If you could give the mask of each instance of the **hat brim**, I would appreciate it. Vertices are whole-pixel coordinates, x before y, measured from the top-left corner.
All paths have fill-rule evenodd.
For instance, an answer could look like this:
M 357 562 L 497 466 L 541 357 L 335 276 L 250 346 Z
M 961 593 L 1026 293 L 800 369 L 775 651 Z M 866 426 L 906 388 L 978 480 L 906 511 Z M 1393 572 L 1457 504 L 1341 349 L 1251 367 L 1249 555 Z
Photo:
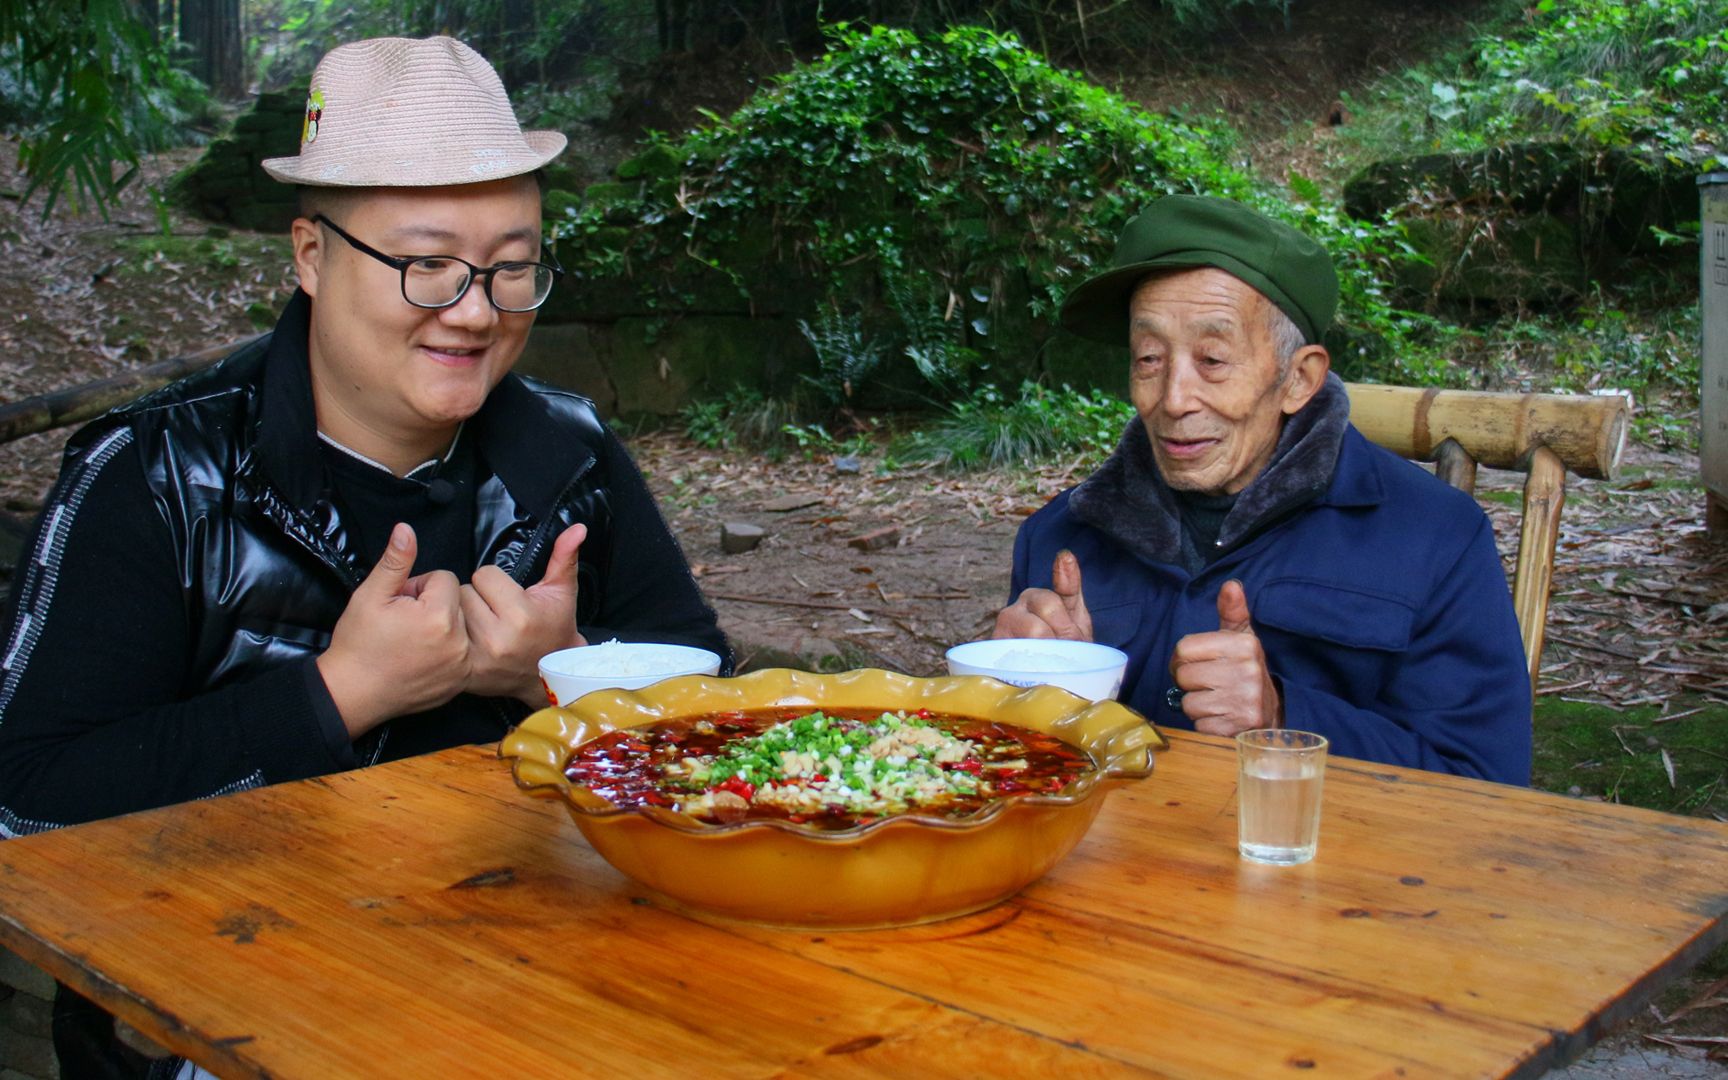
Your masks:
M 1229 273 L 1257 290 L 1295 322 L 1310 344 L 1318 339 L 1309 318 L 1298 306 L 1263 274 L 1226 253 L 1205 250 L 1174 253 L 1110 269 L 1083 282 L 1065 298 L 1059 314 L 1060 325 L 1068 331 L 1092 340 L 1126 346 L 1129 339 L 1129 300 L 1139 284 L 1152 274 L 1166 270 L 1212 267 Z
M 547 164 L 567 147 L 566 135 L 553 131 L 523 131 L 527 151 L 488 161 L 483 173 L 448 155 L 431 155 L 423 164 L 372 159 L 343 162 L 309 163 L 302 155 L 266 159 L 260 162 L 266 173 L 279 182 L 300 186 L 343 188 L 401 187 L 436 187 L 488 182 L 532 173 Z

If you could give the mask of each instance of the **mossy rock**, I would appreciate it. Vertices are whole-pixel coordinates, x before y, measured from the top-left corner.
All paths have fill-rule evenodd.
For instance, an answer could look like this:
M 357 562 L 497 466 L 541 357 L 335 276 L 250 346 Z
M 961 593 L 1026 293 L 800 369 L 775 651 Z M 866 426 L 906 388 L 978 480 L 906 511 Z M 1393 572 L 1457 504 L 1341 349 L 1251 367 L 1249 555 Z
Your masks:
M 248 196 L 232 199 L 227 206 L 228 220 L 239 228 L 268 233 L 285 232 L 297 213 L 297 205 L 290 188 L 285 190 L 289 194 L 283 199 L 261 199 Z
M 1345 210 L 1359 219 L 1378 219 L 1390 213 L 1406 225 L 1417 248 L 1438 264 L 1433 267 L 1405 267 L 1400 283 L 1416 292 L 1454 299 L 1549 303 L 1579 296 L 1591 280 L 1627 284 L 1652 270 L 1685 275 L 1692 261 L 1687 254 L 1661 248 L 1651 227 L 1672 232 L 1699 218 L 1692 171 L 1621 149 L 1581 149 L 1558 143 L 1532 143 L 1457 154 L 1436 154 L 1379 162 L 1359 172 L 1344 186 Z M 1516 265 L 1498 269 L 1487 264 L 1491 256 L 1511 258 Z
M 1468 153 L 1423 155 L 1374 163 L 1356 174 L 1344 186 L 1345 211 L 1360 219 L 1376 220 L 1388 212 L 1401 213 L 1414 203 L 1479 204 L 1486 201 L 1515 213 L 1551 212 L 1557 207 L 1577 203 L 1584 159 L 1578 152 L 1563 144 L 1532 143 L 1498 147 Z
M 809 347 L 791 321 L 725 315 L 684 317 L 672 320 L 639 318 L 621 319 L 611 327 L 604 359 L 620 414 L 674 415 L 697 396 L 713 396 L 737 386 L 759 387 L 769 394 L 789 392 L 800 374 L 815 370 Z
M 297 91 L 262 91 L 255 99 L 252 111 L 256 113 L 303 118 L 306 104 L 306 96 Z
M 558 160 L 554 160 L 543 167 L 541 171 L 547 190 L 560 189 L 567 191 L 579 191 L 583 185 L 581 176 L 576 169 Z
M 581 324 L 545 325 L 537 321 L 515 370 L 521 373 L 581 394 L 591 399 L 603 416 L 616 415 L 617 397 L 607 372 L 603 354 L 605 329 Z
M 294 190 L 271 179 L 258 164 L 265 158 L 292 155 L 298 145 L 303 114 L 303 100 L 296 95 L 275 93 L 260 95 L 251 109 L 237 117 L 228 135 L 212 141 L 198 160 L 176 175 L 169 183 L 170 199 L 206 220 L 267 232 L 285 231 L 294 217 Z
M 553 220 L 565 217 L 567 212 L 579 210 L 583 202 L 581 195 L 565 190 L 553 188 L 546 191 L 542 198 L 542 215 L 544 219 Z
M 585 203 L 602 207 L 629 203 L 638 198 L 640 187 L 638 183 L 601 182 L 587 186 L 582 194 Z
M 236 135 L 247 135 L 262 134 L 266 136 L 280 135 L 287 125 L 284 117 L 270 113 L 255 111 L 239 115 L 229 130 Z M 294 147 L 290 146 L 281 152 L 285 154 L 294 153 Z
M 677 153 L 664 144 L 656 144 L 637 155 L 622 162 L 616 169 L 616 176 L 621 180 L 661 180 L 676 177 L 681 171 L 683 162 Z
M 1426 264 L 1404 262 L 1399 272 L 1399 284 L 1413 293 L 1452 302 L 1485 302 L 1510 307 L 1521 303 L 1558 304 L 1577 299 L 1588 286 L 1589 276 L 1572 224 L 1552 215 L 1494 218 L 1463 215 L 1413 218 L 1405 223 L 1411 244 L 1430 261 Z
M 673 275 L 637 276 L 591 275 L 576 261 L 564 255 L 558 255 L 571 274 L 553 293 L 540 311 L 540 322 L 560 323 L 577 321 L 607 323 L 628 318 L 662 319 L 693 313 L 747 316 L 752 313 L 751 299 L 729 276 L 692 261 L 684 272 Z
M 722 262 L 743 268 L 762 267 L 778 261 L 778 240 L 771 222 L 750 222 L 739 237 L 726 245 L 722 254 Z
M 885 28 L 840 31 L 826 54 L 764 87 L 733 115 L 668 143 L 644 148 L 617 169 L 615 182 L 589 187 L 582 222 L 632 227 L 615 247 L 601 246 L 591 231 L 574 243 L 594 266 L 625 260 L 644 278 L 681 279 L 694 256 L 729 268 L 748 293 L 749 312 L 812 319 L 829 304 L 881 328 L 878 337 L 896 352 L 895 372 L 916 370 L 898 351 L 913 328 L 896 312 L 888 284 L 910 274 L 931 277 L 918 285 L 946 317 L 962 319 L 965 347 L 982 353 L 994 379 L 1032 371 L 1049 321 L 1031 312 L 1027 267 L 1040 279 L 1076 274 L 1108 255 L 1119 227 L 1139 204 L 1167 191 L 1201 186 L 1216 194 L 1247 198 L 1253 187 L 1210 136 L 1166 116 L 1141 112 L 1128 102 L 1053 67 L 1013 38 L 973 26 L 926 36 Z M 660 292 L 664 311 L 708 315 L 719 296 L 678 284 Z M 989 300 L 971 298 L 977 282 L 988 284 Z M 693 235 L 686 207 L 703 208 Z

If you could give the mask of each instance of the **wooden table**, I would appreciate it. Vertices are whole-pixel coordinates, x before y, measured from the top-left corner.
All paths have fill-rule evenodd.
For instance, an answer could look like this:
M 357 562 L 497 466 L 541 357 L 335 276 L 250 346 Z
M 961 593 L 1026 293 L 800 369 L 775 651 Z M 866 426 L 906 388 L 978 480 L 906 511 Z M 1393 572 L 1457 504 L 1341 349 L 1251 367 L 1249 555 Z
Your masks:
M 524 798 L 487 748 L 464 748 L 362 771 L 269 788 L 0 843 L 0 940 L 169 1046 L 223 1076 L 692 1075 L 1092 1076 L 1131 1073 L 1193 1077 L 1533 1075 L 1568 1059 L 1720 940 L 1728 901 L 1728 825 L 1341 760 L 1329 769 L 1319 859 L 1298 869 L 1247 865 L 1235 857 L 1234 753 L 1225 741 L 1178 734 L 1151 781 L 1116 792 L 1081 847 L 1021 897 L 982 914 L 911 930 L 804 934 L 698 920 L 666 909 L 597 858 L 558 805 Z

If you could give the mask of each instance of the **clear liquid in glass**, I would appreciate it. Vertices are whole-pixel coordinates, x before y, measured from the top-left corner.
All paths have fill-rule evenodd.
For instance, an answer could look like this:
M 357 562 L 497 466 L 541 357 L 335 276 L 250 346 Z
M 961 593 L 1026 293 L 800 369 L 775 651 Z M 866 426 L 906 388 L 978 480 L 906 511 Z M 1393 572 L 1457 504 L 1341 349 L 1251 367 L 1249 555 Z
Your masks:
M 1282 755 L 1275 752 L 1243 761 L 1239 776 L 1239 849 L 1242 857 L 1254 862 L 1277 865 L 1292 865 L 1310 861 L 1316 853 L 1325 759 L 1323 755 Z

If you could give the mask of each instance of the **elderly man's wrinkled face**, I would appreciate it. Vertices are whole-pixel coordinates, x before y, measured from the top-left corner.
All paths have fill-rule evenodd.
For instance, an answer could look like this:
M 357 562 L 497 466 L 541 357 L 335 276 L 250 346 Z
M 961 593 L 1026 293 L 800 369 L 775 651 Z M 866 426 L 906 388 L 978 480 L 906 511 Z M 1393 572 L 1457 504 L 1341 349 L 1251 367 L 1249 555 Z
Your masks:
M 1286 376 L 1280 379 L 1278 356 L 1268 315 L 1275 308 L 1261 293 L 1234 276 L 1212 267 L 1162 273 L 1143 282 L 1130 298 L 1131 398 L 1147 430 L 1158 467 L 1172 489 L 1229 495 L 1243 490 L 1269 463 L 1285 416 L 1300 410 L 1319 388 L 1328 366 L 1324 349 L 1311 345 L 1297 351 Z

